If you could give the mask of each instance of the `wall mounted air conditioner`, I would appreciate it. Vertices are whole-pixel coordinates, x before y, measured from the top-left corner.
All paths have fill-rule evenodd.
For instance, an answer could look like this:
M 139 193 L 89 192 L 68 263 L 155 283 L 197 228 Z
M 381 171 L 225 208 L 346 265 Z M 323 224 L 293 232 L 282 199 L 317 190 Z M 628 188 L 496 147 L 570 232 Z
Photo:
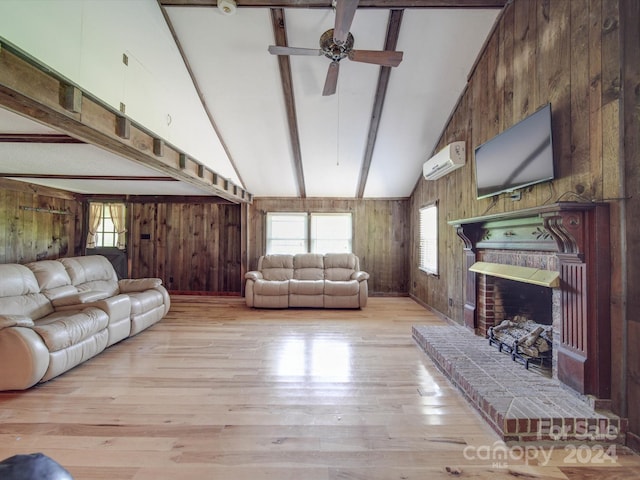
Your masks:
M 423 175 L 426 180 L 435 180 L 465 165 L 465 141 L 458 141 L 451 143 L 441 150 L 431 158 L 424 163 L 423 168 Z

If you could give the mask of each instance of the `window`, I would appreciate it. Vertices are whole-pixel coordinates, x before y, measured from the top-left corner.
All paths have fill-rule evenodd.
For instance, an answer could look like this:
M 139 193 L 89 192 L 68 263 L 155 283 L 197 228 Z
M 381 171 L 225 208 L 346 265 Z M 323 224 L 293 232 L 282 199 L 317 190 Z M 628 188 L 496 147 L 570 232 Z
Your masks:
M 277 254 L 282 253 L 303 253 L 307 251 L 307 217 L 306 213 L 267 213 L 267 253 Z
M 311 214 L 311 246 L 310 251 L 314 253 L 350 253 L 352 250 L 352 229 L 351 214 Z
M 285 253 L 291 254 L 308 252 L 319 253 L 352 252 L 352 213 L 288 213 L 267 213 L 266 240 L 266 250 L 268 254 Z
M 89 230 L 87 242 L 87 248 L 114 247 L 121 249 L 125 249 L 125 205 L 121 203 L 101 203 L 91 202 L 90 207 Z
M 436 203 L 420 208 L 419 213 L 419 268 L 427 273 L 437 275 L 438 273 L 438 207 Z

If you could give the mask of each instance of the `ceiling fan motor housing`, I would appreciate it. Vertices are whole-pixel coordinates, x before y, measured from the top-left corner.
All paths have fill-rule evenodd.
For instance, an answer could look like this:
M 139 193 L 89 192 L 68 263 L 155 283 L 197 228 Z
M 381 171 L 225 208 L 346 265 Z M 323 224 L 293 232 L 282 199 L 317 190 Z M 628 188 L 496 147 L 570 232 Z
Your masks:
M 334 61 L 339 61 L 348 56 L 349 52 L 353 49 L 354 43 L 354 38 L 352 34 L 348 33 L 346 41 L 342 44 L 337 44 L 334 39 L 334 29 L 330 29 L 323 33 L 320 39 L 320 46 L 324 55 Z

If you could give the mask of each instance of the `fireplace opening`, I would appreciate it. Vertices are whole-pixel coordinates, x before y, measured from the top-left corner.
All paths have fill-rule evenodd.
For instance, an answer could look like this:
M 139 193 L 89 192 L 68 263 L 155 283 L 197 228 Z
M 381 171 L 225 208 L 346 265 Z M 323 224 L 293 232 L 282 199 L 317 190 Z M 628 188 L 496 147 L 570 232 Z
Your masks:
M 484 284 L 489 286 L 484 292 L 492 297 L 485 299 L 485 303 L 493 305 L 493 315 L 487 333 L 490 344 L 497 346 L 499 350 L 512 356 L 512 360 L 521 362 L 528 369 L 532 366 L 540 373 L 546 376 L 552 376 L 553 368 L 553 301 L 551 288 L 501 278 L 492 277 Z
M 503 320 L 508 320 L 518 316 L 523 316 L 541 325 L 552 325 L 552 288 L 529 284 L 517 281 L 499 278 L 496 277 L 494 287 L 494 308 L 496 324 Z

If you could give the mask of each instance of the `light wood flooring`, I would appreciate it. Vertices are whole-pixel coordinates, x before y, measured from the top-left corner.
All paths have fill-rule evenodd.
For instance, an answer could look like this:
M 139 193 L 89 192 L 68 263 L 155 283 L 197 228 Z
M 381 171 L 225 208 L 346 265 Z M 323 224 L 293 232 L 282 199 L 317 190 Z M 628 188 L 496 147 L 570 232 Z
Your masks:
M 579 445 L 541 449 L 531 446 L 502 449 L 498 438 L 411 339 L 411 325 L 438 323 L 442 321 L 409 298 L 372 298 L 364 310 L 255 310 L 246 308 L 242 298 L 174 296 L 171 312 L 163 321 L 137 336 L 113 346 L 95 358 L 49 382 L 23 392 L 0 392 L 0 459 L 19 453 L 43 452 L 65 466 L 76 479 L 144 480 L 159 479 L 271 479 L 275 480 L 492 478 L 615 479 L 640 478 L 640 458 L 618 448 L 614 459 L 596 446 Z

